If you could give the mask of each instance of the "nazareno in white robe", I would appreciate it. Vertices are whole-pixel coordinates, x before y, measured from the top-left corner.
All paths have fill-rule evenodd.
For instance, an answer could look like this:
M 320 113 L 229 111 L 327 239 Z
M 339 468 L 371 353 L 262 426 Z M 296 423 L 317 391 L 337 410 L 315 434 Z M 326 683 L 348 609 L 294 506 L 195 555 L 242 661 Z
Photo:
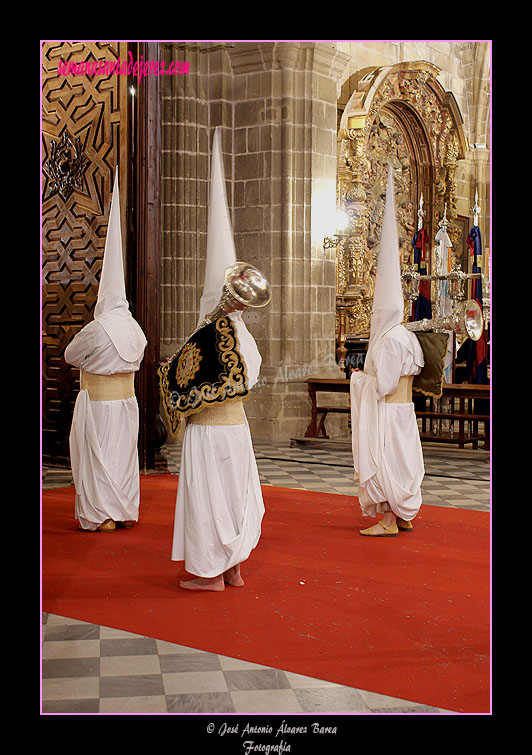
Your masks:
M 265 509 L 249 426 L 244 413 L 244 423 L 237 425 L 206 425 L 187 423 L 183 438 L 171 557 L 172 561 L 184 561 L 186 571 L 193 575 L 206 578 L 218 576 L 228 569 L 246 560 L 260 539 L 261 524 Z M 241 313 L 229 315 L 235 327 L 241 354 L 245 361 L 249 390 L 257 382 L 261 361 L 260 354 L 252 337 L 241 319 Z
M 359 486 L 359 502 L 364 515 L 373 517 L 390 510 L 397 516 L 408 521 L 417 515 L 422 502 L 421 485 L 424 475 L 424 461 L 413 403 L 386 403 L 385 396 L 395 393 L 401 376 L 416 375 L 421 371 L 424 363 L 423 354 L 416 336 L 398 324 L 380 338 L 373 350 L 371 372 L 352 372 L 350 386 L 352 429 L 352 442 L 355 476 Z
M 71 468 L 76 489 L 75 514 L 83 529 L 95 531 L 107 518 L 117 521 L 139 521 L 140 488 L 138 450 L 139 412 L 136 397 L 114 400 L 92 401 L 87 390 L 81 389 L 76 399 L 70 435 Z M 107 333 L 99 322 L 92 320 L 73 338 L 64 355 L 67 362 L 87 372 L 99 375 L 136 372 L 139 368 L 145 351 L 133 362 L 128 362 L 121 357 Z

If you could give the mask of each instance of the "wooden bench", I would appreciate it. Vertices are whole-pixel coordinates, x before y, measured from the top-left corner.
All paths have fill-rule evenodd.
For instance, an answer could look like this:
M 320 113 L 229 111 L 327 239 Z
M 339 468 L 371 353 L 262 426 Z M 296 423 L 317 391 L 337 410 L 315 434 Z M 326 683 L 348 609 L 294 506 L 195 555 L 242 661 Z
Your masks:
M 328 438 L 324 424 L 326 417 L 328 413 L 341 413 L 350 414 L 350 407 L 326 406 L 318 406 L 317 397 L 317 392 L 338 393 L 346 393 L 349 397 L 350 385 L 350 379 L 345 379 L 310 378 L 306 380 L 307 388 L 312 404 L 312 417 L 305 433 L 305 437 L 321 437 Z
M 421 419 L 420 438 L 425 441 L 458 444 L 459 448 L 464 448 L 466 444 L 472 444 L 473 449 L 477 449 L 480 440 L 484 441 L 484 449 L 490 449 L 490 412 L 480 412 L 474 404 L 475 400 L 484 400 L 489 402 L 490 396 L 490 386 L 477 384 L 444 384 L 442 396 L 439 400 L 440 408 L 447 398 L 448 409 L 445 411 L 436 409 L 436 399 L 425 397 L 425 406 L 422 410 L 416 407 L 416 416 Z M 449 420 L 449 430 L 442 430 L 442 420 Z M 479 423 L 484 423 L 484 433 L 479 427 Z M 458 433 L 453 429 L 456 422 L 458 426 Z M 428 410 L 426 407 L 428 400 Z
M 471 443 L 474 449 L 478 448 L 479 441 L 484 439 L 484 448 L 489 449 L 490 443 L 490 414 L 474 411 L 474 401 L 480 399 L 490 400 L 490 386 L 471 384 L 444 384 L 441 400 L 448 399 L 448 411 L 437 411 L 434 398 L 425 397 L 425 408 L 416 409 L 416 416 L 421 419 L 420 438 L 426 441 L 458 444 L 460 449 Z M 329 413 L 350 414 L 350 407 L 318 405 L 317 393 L 342 393 L 350 395 L 350 379 L 309 378 L 305 381 L 312 405 L 311 419 L 305 433 L 305 437 L 328 438 L 325 427 L 325 419 Z M 449 431 L 438 431 L 440 420 L 450 420 L 450 427 Z M 484 423 L 484 432 L 480 433 L 479 422 Z M 454 422 L 458 423 L 458 433 L 454 432 Z M 422 394 L 413 393 L 416 398 Z M 430 408 L 426 408 L 427 400 Z

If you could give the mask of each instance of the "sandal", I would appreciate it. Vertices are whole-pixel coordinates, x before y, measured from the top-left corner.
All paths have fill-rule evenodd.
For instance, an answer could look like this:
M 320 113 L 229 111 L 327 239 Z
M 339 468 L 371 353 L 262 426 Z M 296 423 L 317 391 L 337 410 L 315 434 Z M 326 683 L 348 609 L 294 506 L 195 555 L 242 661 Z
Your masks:
M 101 525 L 97 527 L 97 531 L 102 532 L 111 532 L 115 531 L 116 527 L 116 526 L 115 522 L 111 519 L 109 519 L 104 521 Z
M 106 520 L 94 530 L 90 530 L 85 528 L 80 524 L 78 524 L 78 530 L 85 532 L 111 532 L 115 530 L 116 524 L 112 519 Z
M 397 526 L 400 531 L 409 533 L 413 531 L 413 526 L 411 521 L 407 521 L 399 518 L 397 518 Z
M 360 531 L 359 534 L 364 536 L 377 537 L 396 537 L 398 534 L 398 530 L 397 526 L 391 525 L 386 525 L 381 521 L 376 523 L 381 526 L 385 531 L 381 533 L 379 532 L 375 533 L 371 531 L 375 525 L 365 530 Z

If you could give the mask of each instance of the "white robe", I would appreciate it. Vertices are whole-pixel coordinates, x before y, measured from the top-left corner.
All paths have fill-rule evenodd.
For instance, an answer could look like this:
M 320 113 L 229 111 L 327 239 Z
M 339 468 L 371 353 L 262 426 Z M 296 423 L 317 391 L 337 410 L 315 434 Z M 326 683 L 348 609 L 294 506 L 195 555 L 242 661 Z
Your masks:
M 175 515 L 171 560 L 185 562 L 185 568 L 190 574 L 206 578 L 218 576 L 228 569 L 246 560 L 259 541 L 262 521 L 265 511 L 259 476 L 248 423 L 244 414 L 244 423 L 239 425 L 213 425 L 187 424 L 184 434 Z M 238 315 L 230 315 L 239 339 L 240 350 L 246 364 L 249 390 L 257 382 L 261 359 L 254 341 Z
M 352 428 L 352 443 L 355 477 L 359 485 L 359 500 L 363 514 L 371 517 L 390 510 L 397 516 L 408 521 L 414 519 L 422 503 L 421 484 L 424 474 L 424 465 L 421 445 L 413 403 L 386 403 L 385 396 L 395 393 L 401 376 L 419 374 L 423 365 L 423 355 L 416 336 L 398 325 L 382 337 L 373 350 L 371 374 L 364 372 L 352 372 L 350 385 Z
M 81 389 L 76 400 L 70 435 L 71 466 L 76 490 L 75 515 L 84 529 L 94 530 L 107 519 L 118 521 L 138 521 L 140 490 L 138 451 L 139 412 L 136 397 L 117 400 L 91 401 L 87 390 Z M 121 358 L 106 332 L 98 322 L 93 320 L 75 336 L 65 351 L 65 361 L 90 373 L 101 375 L 135 372 L 139 369 L 143 354 L 134 362 L 128 362 Z

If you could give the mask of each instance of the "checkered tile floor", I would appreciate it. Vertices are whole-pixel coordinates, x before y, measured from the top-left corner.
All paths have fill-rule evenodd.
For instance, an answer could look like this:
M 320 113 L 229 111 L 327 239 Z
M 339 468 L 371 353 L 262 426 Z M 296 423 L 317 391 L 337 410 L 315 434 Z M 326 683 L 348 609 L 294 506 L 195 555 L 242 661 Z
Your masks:
M 402 713 L 446 713 L 437 708 L 331 683 L 187 647 L 50 614 L 43 614 L 42 653 L 42 713 L 161 714 L 197 713 L 209 714 Z M 255 440 L 254 445 L 262 484 L 355 495 L 349 444 L 294 444 Z M 489 457 L 488 452 L 424 447 L 426 473 L 423 486 L 423 504 L 490 510 Z M 43 489 L 72 484 L 70 471 L 45 467 L 43 471 Z M 168 444 L 164 450 L 171 473 L 179 473 L 180 444 Z
M 54 615 L 43 614 L 42 713 L 160 713 L 239 713 L 243 714 L 352 713 L 442 713 L 440 709 L 368 692 L 187 647 Z
M 254 440 L 255 454 L 262 484 L 332 493 L 357 495 L 357 487 L 353 480 L 352 452 L 349 443 L 310 441 L 281 444 L 277 442 L 265 440 Z M 481 450 L 476 451 L 427 443 L 424 447 L 425 477 L 422 485 L 423 505 L 447 506 L 490 511 L 490 469 L 489 452 Z M 167 457 L 170 471 L 179 473 L 181 444 L 166 444 L 164 452 Z

